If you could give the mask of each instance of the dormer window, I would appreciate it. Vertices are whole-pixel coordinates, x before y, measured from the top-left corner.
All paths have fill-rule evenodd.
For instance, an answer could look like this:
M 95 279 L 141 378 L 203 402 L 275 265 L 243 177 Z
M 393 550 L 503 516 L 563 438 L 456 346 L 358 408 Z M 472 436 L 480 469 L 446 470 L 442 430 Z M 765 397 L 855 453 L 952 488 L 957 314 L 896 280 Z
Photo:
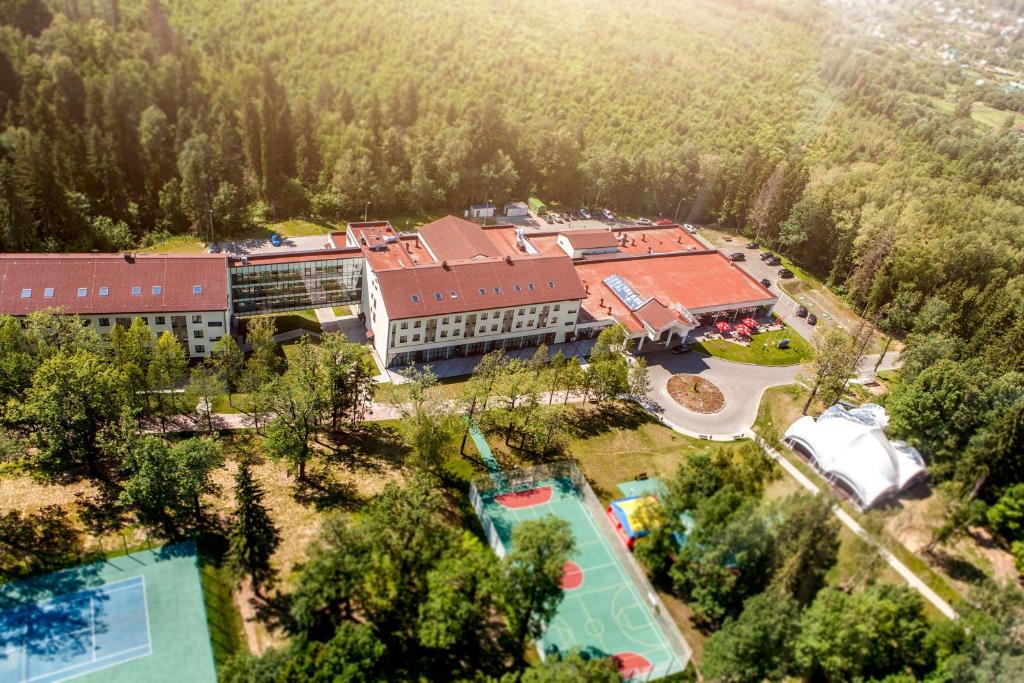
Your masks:
M 450 290 L 450 297 L 453 299 L 457 299 L 458 297 L 458 295 L 456 291 L 454 290 Z
M 86 297 L 88 294 L 88 288 L 82 287 L 81 287 L 77 289 L 77 295 L 79 298 Z
M 482 296 L 486 295 L 486 289 L 484 288 L 479 288 L 479 292 L 480 296 Z
M 32 290 L 30 288 L 26 288 L 21 290 L 21 298 L 24 299 L 30 298 L 32 294 Z
M 500 294 L 501 292 L 501 288 L 499 287 L 495 287 L 494 286 L 493 291 L 496 294 Z
M 415 303 L 419 303 L 420 299 L 418 295 L 414 294 L 411 297 L 412 302 Z
M 555 288 L 555 282 L 553 281 L 548 281 L 548 287 L 551 288 Z
M 528 286 L 529 291 L 535 291 L 536 287 L 534 283 L 529 283 Z
M 443 296 L 441 292 L 434 292 L 434 297 L 436 301 L 440 301 L 443 300 Z
M 139 286 L 135 286 L 131 288 L 131 292 L 132 296 L 141 296 L 141 294 L 142 288 Z
M 45 288 L 44 291 L 44 298 L 53 298 L 55 292 L 54 288 Z
M 516 283 L 515 285 L 514 283 L 514 290 L 517 292 L 521 292 L 522 290 L 520 284 Z

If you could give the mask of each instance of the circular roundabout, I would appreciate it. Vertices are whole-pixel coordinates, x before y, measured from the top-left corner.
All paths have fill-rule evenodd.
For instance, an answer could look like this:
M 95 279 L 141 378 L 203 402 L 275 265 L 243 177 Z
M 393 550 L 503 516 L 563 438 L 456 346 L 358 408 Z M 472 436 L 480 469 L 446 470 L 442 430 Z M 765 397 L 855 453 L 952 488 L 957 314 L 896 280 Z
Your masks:
M 667 391 L 674 401 L 684 408 L 693 412 L 703 414 L 710 414 L 718 412 L 724 407 L 725 401 L 723 393 L 715 384 L 704 378 L 693 374 L 676 374 L 669 378 L 667 385 Z

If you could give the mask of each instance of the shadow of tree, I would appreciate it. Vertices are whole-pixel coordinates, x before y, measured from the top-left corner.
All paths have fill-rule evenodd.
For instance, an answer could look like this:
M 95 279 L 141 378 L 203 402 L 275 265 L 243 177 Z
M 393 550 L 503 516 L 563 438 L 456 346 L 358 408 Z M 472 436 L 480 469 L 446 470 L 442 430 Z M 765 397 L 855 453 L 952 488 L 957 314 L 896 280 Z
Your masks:
M 334 478 L 328 470 L 318 472 L 308 471 L 305 481 L 296 481 L 292 487 L 294 500 L 303 505 L 310 505 L 319 511 L 330 509 L 338 509 L 348 511 L 354 510 L 361 506 L 363 501 L 355 485 L 351 482 L 342 482 Z
M 378 473 L 403 467 L 411 451 L 396 429 L 374 423 L 364 423 L 352 429 L 337 432 L 332 435 L 330 445 L 331 451 L 324 456 L 329 464 L 340 464 L 351 470 L 364 470 Z
M 569 411 L 566 418 L 569 435 L 574 438 L 591 438 L 608 432 L 614 429 L 635 429 L 644 424 L 651 423 L 656 421 L 651 415 L 638 405 L 632 402 L 606 401 L 590 408 L 584 407 L 576 407 Z
M 984 584 L 989 580 L 988 576 L 973 563 L 951 555 L 939 548 L 935 548 L 929 553 L 935 563 L 945 570 L 953 579 L 976 585 Z

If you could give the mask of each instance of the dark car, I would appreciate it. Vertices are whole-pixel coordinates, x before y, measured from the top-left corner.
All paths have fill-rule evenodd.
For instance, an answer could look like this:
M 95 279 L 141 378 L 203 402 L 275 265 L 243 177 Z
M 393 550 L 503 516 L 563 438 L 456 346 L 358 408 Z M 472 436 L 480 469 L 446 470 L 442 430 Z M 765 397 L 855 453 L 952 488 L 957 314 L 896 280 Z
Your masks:
M 691 349 L 689 345 L 683 344 L 679 344 L 671 347 L 671 354 L 680 354 L 689 352 Z
M 548 224 L 554 224 L 555 221 L 554 221 L 553 217 L 549 214 L 545 214 L 544 213 L 543 218 Z
M 786 268 L 781 268 L 778 272 L 779 277 L 786 279 L 793 278 L 794 276 L 793 272 Z
M 760 247 L 759 243 L 755 242 L 751 242 L 747 244 L 746 243 L 746 248 L 751 249 L 757 249 Z
M 765 260 L 765 264 L 771 266 L 777 266 L 781 264 L 781 260 L 778 256 L 774 256 Z
M 797 317 L 806 318 L 809 314 L 808 309 L 803 306 L 799 306 L 796 310 L 795 314 Z
M 766 279 L 762 279 L 761 281 L 760 279 L 760 284 L 766 288 L 770 288 L 772 284 L 770 280 Z
M 807 318 L 807 323 L 812 326 L 816 325 L 817 319 L 815 315 L 813 314 L 809 314 Z
M 210 244 L 208 248 L 208 252 L 212 254 L 216 254 L 221 252 L 221 248 L 218 243 L 215 242 Z
M 729 261 L 745 261 L 745 255 L 741 252 L 736 252 L 729 255 Z
M 764 252 L 760 254 L 760 259 L 764 261 L 769 259 L 772 258 L 776 258 L 775 254 L 771 252 Z
M 776 347 L 779 349 L 788 349 L 790 345 L 790 340 L 787 338 L 779 340 Z
M 271 244 L 275 247 L 279 247 L 283 244 L 281 237 L 277 233 L 273 233 L 270 238 Z

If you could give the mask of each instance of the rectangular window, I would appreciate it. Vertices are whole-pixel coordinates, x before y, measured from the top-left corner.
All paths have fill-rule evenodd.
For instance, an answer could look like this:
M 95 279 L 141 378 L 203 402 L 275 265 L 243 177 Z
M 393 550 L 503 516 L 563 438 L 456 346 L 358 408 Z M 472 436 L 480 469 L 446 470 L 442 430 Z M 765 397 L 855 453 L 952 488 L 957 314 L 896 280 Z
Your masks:
M 481 314 L 481 320 L 485 320 L 487 319 L 489 314 L 486 312 L 485 312 Z
M 555 282 L 553 281 L 548 281 L 548 284 L 549 288 L 555 288 Z
M 131 289 L 131 295 L 134 296 L 141 296 L 141 292 L 142 290 L 140 286 L 133 286 Z
M 88 288 L 78 288 L 77 291 L 77 296 L 80 297 L 86 297 L 88 294 Z
M 215 342 L 219 340 L 221 337 L 219 336 L 217 337 L 211 337 L 208 339 L 212 342 Z
M 105 297 L 109 295 L 109 288 L 105 286 L 99 288 L 99 294 L 101 297 Z
M 200 285 L 194 285 L 193 287 L 193 291 L 194 295 L 198 295 L 202 293 L 202 286 Z
M 98 325 L 102 327 L 109 327 L 110 323 L 108 318 L 99 318 L 98 321 Z
M 479 294 L 482 296 L 486 295 L 486 289 L 484 288 L 479 288 Z
M 161 295 L 162 293 L 162 286 L 158 285 L 155 285 L 151 287 L 152 295 L 157 296 Z
M 404 330 L 408 329 L 408 322 L 402 322 L 401 325 L 401 329 Z
M 555 304 L 553 308 L 554 311 L 559 311 L 560 309 L 560 304 Z
M 517 314 L 521 316 L 525 314 L 525 309 L 523 308 L 519 308 Z
M 434 297 L 436 301 L 440 301 L 444 298 L 441 292 L 434 292 Z
M 535 320 L 531 319 L 530 321 L 529 319 L 527 326 L 529 327 L 533 327 L 535 323 Z
M 21 298 L 25 299 L 31 297 L 32 291 L 31 289 L 22 289 L 21 292 Z
M 201 354 L 206 352 L 206 350 L 205 345 L 195 345 L 195 352 Z
M 514 285 L 514 289 L 516 292 L 520 292 L 522 291 L 521 286 L 517 283 L 515 284 Z
M 555 324 L 556 324 L 558 319 L 557 317 L 553 317 L 551 320 L 550 324 L 554 325 Z
M 565 323 L 565 326 L 572 326 L 573 322 L 570 320 Z
M 148 317 L 143 316 L 141 319 L 144 324 L 148 326 L 149 324 L 149 322 Z
M 530 314 L 535 314 L 536 312 L 536 307 L 531 307 L 530 310 Z
M 529 291 L 535 291 L 536 287 L 537 286 L 533 283 L 528 283 L 528 287 Z
M 462 322 L 462 316 L 460 315 L 458 316 L 456 316 L 454 322 L 457 324 Z
M 448 334 L 447 331 L 443 330 L 440 333 L 440 338 L 447 338 Z
M 455 299 L 459 298 L 458 297 L 457 292 L 454 290 L 450 290 L 450 298 Z
M 54 288 L 45 288 L 44 291 L 44 298 L 53 298 L 54 296 Z
M 496 294 L 500 294 L 501 292 L 501 291 L 500 287 L 495 287 L 494 286 L 493 291 Z
M 486 332 L 486 327 L 481 327 L 478 331 L 478 333 L 482 334 Z
M 405 335 L 399 337 L 401 338 L 399 339 L 400 343 L 404 343 L 403 344 L 407 342 L 407 336 L 403 336 Z
M 192 318 L 192 323 L 195 324 L 200 324 L 203 322 L 202 315 L 193 315 Z
M 223 327 L 223 322 L 221 321 L 216 321 L 210 320 L 212 321 L 208 321 L 207 326 L 210 327 Z
M 517 321 L 515 325 L 515 328 L 518 329 L 522 328 L 523 324 L 522 321 Z
M 204 338 L 204 331 L 202 330 L 194 330 L 193 333 L 193 337 L 197 339 L 200 339 Z
M 422 321 L 420 320 L 415 320 L 414 323 L 413 327 L 418 329 L 419 328 L 422 326 Z
M 157 316 L 155 319 L 155 324 L 158 325 L 165 325 L 165 317 L 163 316 Z
M 458 336 L 461 334 L 461 330 L 457 329 L 456 328 L 453 332 L 453 336 Z
M 414 334 L 412 339 L 414 343 L 420 341 L 420 334 Z
M 420 302 L 419 296 L 414 294 L 411 298 L 413 303 L 419 303 L 419 300 Z
M 498 328 L 499 327 L 495 324 L 491 326 L 491 332 L 496 332 Z

